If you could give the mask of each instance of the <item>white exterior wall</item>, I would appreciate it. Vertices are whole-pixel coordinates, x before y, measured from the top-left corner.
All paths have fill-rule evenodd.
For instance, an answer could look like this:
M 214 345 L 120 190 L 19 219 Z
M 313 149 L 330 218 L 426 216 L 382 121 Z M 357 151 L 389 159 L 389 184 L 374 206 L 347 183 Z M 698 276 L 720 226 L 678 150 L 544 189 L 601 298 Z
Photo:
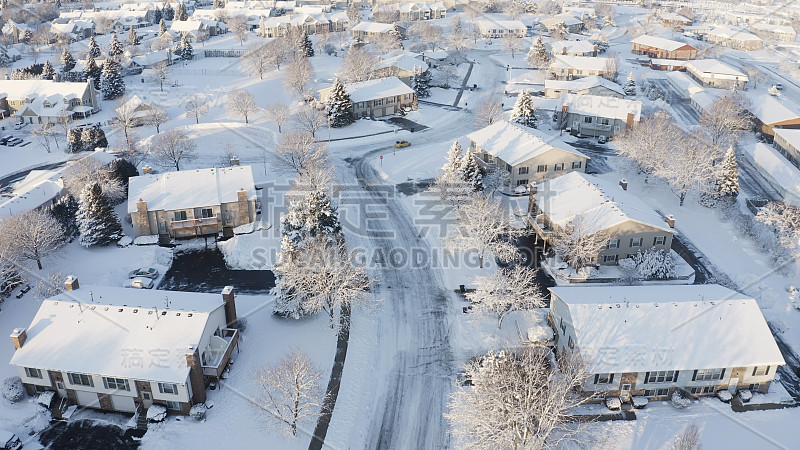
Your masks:
M 76 391 L 110 394 L 131 397 L 135 397 L 139 394 L 135 385 L 135 381 L 127 378 L 130 389 L 130 391 L 111 389 L 106 389 L 103 380 L 103 376 L 89 374 L 92 378 L 94 386 L 75 385 L 71 383 L 67 372 L 61 372 L 63 376 L 65 387 L 67 389 L 72 389 Z
M 51 380 L 49 374 L 47 371 L 48 370 L 40 369 L 42 373 L 42 378 L 35 378 L 27 377 L 25 371 L 25 367 L 17 367 L 19 375 L 21 379 L 23 384 L 27 384 L 50 387 L 51 385 Z
M 150 382 L 150 384 L 153 400 L 170 401 L 185 403 L 190 402 L 191 392 L 189 387 L 188 376 L 187 379 L 183 384 L 177 384 L 177 394 L 160 393 L 158 382 Z

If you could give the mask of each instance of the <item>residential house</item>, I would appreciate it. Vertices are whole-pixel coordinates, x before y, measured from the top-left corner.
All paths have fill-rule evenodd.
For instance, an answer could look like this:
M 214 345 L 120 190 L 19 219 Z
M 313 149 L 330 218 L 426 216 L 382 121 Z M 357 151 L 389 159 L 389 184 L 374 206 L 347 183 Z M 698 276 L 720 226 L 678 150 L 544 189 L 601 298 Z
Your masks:
M 415 91 L 397 77 L 387 77 L 352 83 L 344 86 L 353 104 L 353 112 L 356 118 L 369 117 L 381 117 L 402 113 L 400 111 L 417 110 L 417 96 Z M 319 90 L 319 95 L 321 103 L 327 103 L 332 92 L 332 87 Z
M 763 46 L 763 40 L 758 36 L 743 29 L 732 27 L 714 27 L 706 36 L 707 40 L 716 44 L 735 49 L 752 51 L 761 49 Z
M 527 28 L 524 23 L 518 20 L 477 20 L 474 22 L 477 26 L 480 34 L 483 38 L 502 38 L 508 35 L 516 36 L 521 38 L 526 36 L 527 32 Z
M 390 33 L 394 28 L 395 24 L 390 24 L 364 21 L 359 23 L 351 28 L 353 39 L 359 42 L 369 42 L 379 38 L 379 36 Z
M 116 13 L 116 21 L 113 25 L 113 29 L 119 33 L 126 32 L 131 28 L 137 29 L 150 26 L 152 23 L 148 18 L 150 14 L 148 11 L 142 10 L 137 10 L 133 11 L 120 11 Z
M 620 85 L 600 76 L 590 76 L 570 81 L 562 80 L 545 80 L 544 84 L 545 90 L 545 97 L 552 98 L 557 98 L 566 93 L 579 94 L 586 94 L 598 96 L 608 96 L 612 97 L 623 98 L 624 94 L 624 90 Z
M 609 137 L 621 132 L 639 122 L 643 102 L 636 100 L 630 100 L 607 96 L 572 94 L 563 94 L 560 107 L 556 114 L 560 128 L 570 128 L 572 134 L 582 136 L 590 136 L 595 137 L 604 136 Z
M 751 165 L 775 191 L 783 202 L 800 208 L 800 168 L 798 162 L 796 150 L 798 136 L 796 132 L 800 130 L 792 129 L 776 129 L 776 137 L 772 146 L 759 142 L 754 145 L 748 145 L 743 148 L 743 155 Z M 779 132 L 781 136 L 777 137 Z
M 735 85 L 737 89 L 746 89 L 746 84 L 749 80 L 748 76 L 740 71 L 716 59 L 704 59 L 700 60 L 687 61 L 686 68 L 688 74 L 703 86 L 710 86 L 719 88 L 728 89 Z
M 0 193 L 0 219 L 33 210 L 46 208 L 55 204 L 63 195 L 65 191 L 61 173 L 61 170 L 32 170 L 24 179 L 13 185 L 10 193 Z
M 682 15 L 674 13 L 669 13 L 661 15 L 660 19 L 662 26 L 672 29 L 681 29 L 684 27 L 692 25 L 692 20 Z
M 560 177 L 548 180 L 538 186 L 529 209 L 532 213 L 531 224 L 537 235 L 543 242 L 552 244 L 556 232 L 578 226 L 588 236 L 596 235 L 603 238 L 607 243 L 593 259 L 597 265 L 617 265 L 619 260 L 653 248 L 670 252 L 673 231 L 659 214 L 634 195 L 627 192 L 627 183 L 623 181 L 618 185 L 597 177 L 577 172 L 573 172 Z
M 598 46 L 586 40 L 563 40 L 550 43 L 551 55 L 558 55 L 583 56 L 590 57 L 596 57 L 598 53 Z
M 500 121 L 465 136 L 469 139 L 469 151 L 482 168 L 494 167 L 509 172 L 511 186 L 522 186 L 543 181 L 572 172 L 585 172 L 589 157 L 565 143 L 560 142 L 558 147 L 551 145 L 549 139 L 544 138 L 535 130 L 505 121 Z
M 649 66 L 652 70 L 669 71 L 686 71 L 686 60 L 664 59 L 651 58 L 649 62 Z
M 0 45 L 0 56 L 5 59 L 11 62 L 17 61 L 21 59 L 21 52 L 17 48 L 10 46 Z
M 50 30 L 55 34 L 65 36 L 70 41 L 76 41 L 88 38 L 95 34 L 95 23 L 89 20 L 71 19 L 65 19 L 57 18 L 53 20 Z
M 713 103 L 717 98 L 716 94 L 706 90 L 698 90 L 690 93 L 689 98 L 691 107 L 701 115 L 704 113 L 710 113 L 710 109 Z
M 9 38 L 12 43 L 18 43 L 24 40 L 26 36 L 31 36 L 34 30 L 26 24 L 21 23 L 17 23 L 8 18 L 2 28 L 2 33 Z
M 0 110 L 10 111 L 12 115 L 18 118 L 20 122 L 31 123 L 57 123 L 81 117 L 82 118 L 100 111 L 100 105 L 96 91 L 91 80 L 84 82 L 57 82 L 50 80 L 30 79 L 32 80 L 0 80 Z
M 772 142 L 776 129 L 781 128 L 789 128 L 796 129 L 800 128 L 800 115 L 770 95 L 761 95 L 756 97 L 751 98 L 749 110 L 754 117 L 756 126 L 763 136 L 768 142 Z
M 412 79 L 415 74 L 424 72 L 428 70 L 428 65 L 416 57 L 414 53 L 404 52 L 390 57 L 381 57 L 372 73 L 374 78 L 396 77 L 410 87 L 412 84 Z
M 651 400 L 668 400 L 677 389 L 694 397 L 711 396 L 724 389 L 734 394 L 741 390 L 767 393 L 777 371 L 785 362 L 756 301 L 752 298 L 718 285 L 695 285 L 550 287 L 551 296 L 549 320 L 555 332 L 557 353 L 578 355 L 587 366 L 588 375 L 582 388 L 585 393 L 598 395 L 598 399 L 617 397 L 644 396 Z
M 131 217 L 135 236 L 154 235 L 176 238 L 224 234 L 232 234 L 233 228 L 253 222 L 257 218 L 256 194 L 251 166 L 234 166 L 223 168 L 213 168 L 177 171 L 158 174 L 147 173 L 130 178 L 128 192 L 128 212 Z
M 603 76 L 607 74 L 609 69 L 609 58 L 601 57 L 589 57 L 562 55 L 555 55 L 550 66 L 550 70 L 554 77 L 559 80 L 571 80 L 595 75 L 598 76 Z
M 141 74 L 145 70 L 150 69 L 161 63 L 172 64 L 172 52 L 168 49 L 166 49 L 148 53 L 142 55 L 134 56 L 126 60 L 123 65 L 126 74 Z
M 49 391 L 55 392 L 63 407 L 75 405 L 111 411 L 143 414 L 153 404 L 163 405 L 172 413 L 188 415 L 192 405 L 206 402 L 206 381 L 219 379 L 238 343 L 239 336 L 234 291 L 230 286 L 223 288 L 222 295 L 173 291 L 139 290 L 105 286 L 79 286 L 78 279 L 71 276 L 65 280 L 66 291 L 43 301 L 29 326 L 15 329 L 11 335 L 15 351 L 9 363 L 17 369 L 23 384 L 29 395 Z
M 442 19 L 446 18 L 447 9 L 442 2 L 433 2 L 429 3 L 421 2 L 416 2 L 412 3 L 400 3 L 376 5 L 373 9 L 373 15 L 388 15 L 386 16 L 396 15 L 397 21 L 404 22 L 424 20 Z
M 646 55 L 651 58 L 668 59 L 677 59 L 681 60 L 696 59 L 697 53 L 697 49 L 689 44 L 659 37 L 646 35 L 641 35 L 631 41 L 633 54 Z
M 584 29 L 585 25 L 582 20 L 569 13 L 564 13 L 540 21 L 541 26 L 542 26 L 549 31 L 551 31 L 562 24 L 566 25 L 567 31 L 571 34 L 578 33 Z
M 779 128 L 774 130 L 774 134 L 773 147 L 777 150 L 789 161 L 796 167 L 800 169 L 800 129 L 789 129 Z
M 133 95 L 123 104 L 114 110 L 117 112 L 118 117 L 126 117 L 130 119 L 130 126 L 136 127 L 145 125 L 148 117 L 151 113 L 153 111 L 157 110 L 158 108 L 146 103 L 137 95 Z
M 750 26 L 750 31 L 764 39 L 769 39 L 788 42 L 794 42 L 797 34 L 794 28 L 790 26 L 761 23 L 757 23 Z
M 220 30 L 215 21 L 211 22 L 205 20 L 191 19 L 192 20 L 180 21 L 172 21 L 169 30 L 171 36 L 176 40 L 185 35 L 188 41 L 193 42 L 197 42 L 199 36 L 201 41 L 205 37 L 212 36 L 212 28 L 214 28 L 214 35 L 221 34 Z

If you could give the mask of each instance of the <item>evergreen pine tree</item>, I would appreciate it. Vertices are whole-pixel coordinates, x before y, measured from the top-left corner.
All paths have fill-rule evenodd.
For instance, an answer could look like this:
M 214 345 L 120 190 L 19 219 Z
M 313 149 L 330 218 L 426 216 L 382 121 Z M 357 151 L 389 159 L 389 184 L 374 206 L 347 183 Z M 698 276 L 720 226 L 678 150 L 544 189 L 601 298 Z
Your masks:
M 53 80 L 55 76 L 55 72 L 52 65 L 48 59 L 44 64 L 41 77 L 45 80 Z
M 461 163 L 460 164 L 460 168 L 463 180 L 475 191 L 479 191 L 483 189 L 482 175 L 479 167 L 476 162 L 474 157 L 468 151 L 463 154 Z
M 614 20 L 611 16 L 605 16 L 603 19 L 602 28 L 608 27 L 612 27 L 616 26 L 616 24 Z
M 175 12 L 170 2 L 167 2 L 162 11 L 162 18 L 168 21 L 172 21 L 174 19 L 175 13 Z
M 122 46 L 117 38 L 116 32 L 112 33 L 112 34 L 108 49 L 108 53 L 109 59 L 119 60 L 124 51 Z
M 527 58 L 530 67 L 543 67 L 547 63 L 549 59 L 546 47 L 539 35 L 532 45 L 528 53 Z
M 110 58 L 105 61 L 102 70 L 100 86 L 103 94 L 103 99 L 108 100 L 117 98 L 123 95 L 125 91 L 125 85 L 124 80 L 121 74 L 121 66 L 111 58 Z
M 162 36 L 165 32 L 166 34 L 167 30 L 165 22 L 163 18 L 162 18 L 159 23 L 159 36 Z
M 396 38 L 398 42 L 398 44 L 401 39 L 402 41 L 402 36 L 396 23 L 394 23 L 391 30 L 389 30 L 388 34 Z
M 429 70 L 423 71 L 416 71 L 412 78 L 412 88 L 417 94 L 417 98 L 426 98 L 430 96 L 430 88 L 431 74 Z
M 79 205 L 76 217 L 80 234 L 80 244 L 87 247 L 95 245 L 105 246 L 122 238 L 123 234 L 121 223 L 110 202 L 104 194 L 98 182 L 85 187 L 79 199 Z
M 623 86 L 624 94 L 628 96 L 632 96 L 636 95 L 636 85 L 635 78 L 633 72 L 630 72 L 627 78 L 625 85 Z
M 180 58 L 184 60 L 189 60 L 193 59 L 193 48 L 190 41 L 187 38 L 185 34 L 181 36 L 181 40 L 176 53 L 177 53 Z
M 95 58 L 99 57 L 101 55 L 101 51 L 99 46 L 96 41 L 94 36 L 91 36 L 90 39 L 88 49 L 89 55 Z
M 163 20 L 163 16 L 162 11 L 158 6 L 156 6 L 153 12 L 153 23 L 159 23 Z
M 511 118 L 513 121 L 528 127 L 536 128 L 537 124 L 536 112 L 531 99 L 530 93 L 527 90 L 520 93 L 511 114 Z
M 66 153 L 76 153 L 82 150 L 81 136 L 81 132 L 79 130 L 72 128 L 73 129 L 68 129 L 66 134 L 67 146 Z
M 130 26 L 127 41 L 128 45 L 134 46 L 139 45 L 140 41 L 140 39 L 137 34 L 134 28 Z
M 225 5 L 224 0 L 214 0 L 213 5 L 213 9 L 224 9 L 225 7 Z
M 61 198 L 49 209 L 50 214 L 58 221 L 64 231 L 65 238 L 70 240 L 78 236 L 80 233 L 76 220 L 76 215 L 79 208 L 78 203 L 72 195 L 68 195 Z
M 86 127 L 80 130 L 81 135 L 80 138 L 81 146 L 83 151 L 95 151 L 95 145 L 94 145 L 96 138 L 93 132 L 93 127 Z
M 33 36 L 32 33 L 29 29 L 25 29 L 21 37 L 21 42 L 28 44 L 30 43 Z
M 177 9 L 175 12 L 175 20 L 182 21 L 186 21 L 188 20 L 188 16 L 184 3 L 181 1 L 178 5 Z
M 308 241 L 318 236 L 326 236 L 332 243 L 339 243 L 343 239 L 341 225 L 338 218 L 337 209 L 332 204 L 326 193 L 315 189 L 300 199 L 289 203 L 288 213 L 281 218 L 282 234 L 287 237 L 295 248 L 303 248 Z
M 722 165 L 717 181 L 717 185 L 718 191 L 721 196 L 735 198 L 739 192 L 739 175 L 738 166 L 735 153 L 733 147 L 730 147 L 725 156 Z
M 304 30 L 301 38 L 299 42 L 300 48 L 300 53 L 306 57 L 310 57 L 314 56 L 314 52 L 313 45 L 306 31 Z
M 342 127 L 350 124 L 354 122 L 353 107 L 353 103 L 342 83 L 337 77 L 334 82 L 329 100 L 329 112 L 331 127 Z
M 450 150 L 447 152 L 446 162 L 442 169 L 446 174 L 452 174 L 461 172 L 462 164 L 464 161 L 462 148 L 458 140 L 457 140 L 452 143 Z
M 75 67 L 75 61 L 70 52 L 65 48 L 62 52 L 60 60 L 62 67 L 62 72 L 68 72 Z
M 95 60 L 91 53 L 88 53 L 87 60 L 83 71 L 87 74 L 87 79 L 91 78 L 94 86 L 96 90 L 100 90 L 100 81 L 102 72 L 101 68 L 97 65 Z

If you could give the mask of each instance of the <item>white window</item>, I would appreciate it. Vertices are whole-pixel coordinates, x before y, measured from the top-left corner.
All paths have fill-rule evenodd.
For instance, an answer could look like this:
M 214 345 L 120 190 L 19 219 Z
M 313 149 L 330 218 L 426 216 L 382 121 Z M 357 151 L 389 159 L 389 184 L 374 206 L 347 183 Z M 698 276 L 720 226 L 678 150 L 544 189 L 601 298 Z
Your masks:
M 563 171 L 565 167 L 565 163 L 558 163 L 554 165 L 554 171 Z
M 166 406 L 168 409 L 175 410 L 180 410 L 182 409 L 179 403 L 180 402 L 170 401 L 166 401 Z
M 124 379 L 109 377 L 103 377 L 104 385 L 106 389 L 131 391 L 130 390 L 129 384 L 128 380 Z
M 663 396 L 667 396 L 669 392 L 669 389 L 665 388 L 661 388 L 663 389 L 657 389 L 656 392 L 656 396 L 663 397 Z
M 538 165 L 537 167 L 537 171 L 538 173 L 542 173 L 547 171 L 547 165 Z
M 677 381 L 677 377 L 679 372 L 675 371 L 656 371 L 652 372 L 647 372 L 645 383 L 657 383 L 672 382 Z
M 187 215 L 186 211 L 175 211 L 174 214 L 174 220 L 177 221 L 187 220 Z
M 666 237 L 664 236 L 656 236 L 658 237 L 654 237 L 654 240 L 653 245 L 664 245 L 666 241 Z
M 594 384 L 608 384 L 613 382 L 614 378 L 614 374 L 612 373 L 604 373 L 600 374 L 596 374 Z
M 91 376 L 86 374 L 72 373 L 68 373 L 68 378 L 70 383 L 74 385 L 79 385 L 84 386 L 93 387 L 93 380 Z
M 204 218 L 209 218 L 214 217 L 214 216 L 212 208 L 205 208 L 201 209 L 201 217 Z
M 630 241 L 630 247 L 640 247 L 642 246 L 643 238 L 632 238 Z
M 614 249 L 619 248 L 620 240 L 618 239 L 614 240 L 611 240 L 608 244 L 607 248 L 612 249 Z
M 770 366 L 766 366 L 762 367 L 754 367 L 753 371 L 752 376 L 761 376 L 768 375 L 770 371 Z
M 703 387 L 694 387 L 690 388 L 690 393 L 694 395 L 698 395 L 705 394 L 713 393 L 713 386 L 705 386 Z
M 518 174 L 521 175 L 528 174 L 529 172 L 529 168 L 527 167 L 519 167 L 518 170 Z
M 162 382 L 158 383 L 159 391 L 161 393 L 171 394 L 175 395 L 179 393 L 178 392 L 177 385 L 173 383 L 160 383 Z
M 698 381 L 719 380 L 724 377 L 725 369 L 699 369 L 701 370 L 696 370 L 693 377 L 693 381 Z
M 607 118 L 599 118 L 598 120 L 600 124 L 605 125 L 609 125 L 609 119 Z
M 618 255 L 614 254 L 616 255 L 604 255 L 603 257 L 603 261 L 606 262 L 617 262 L 618 260 Z
M 572 169 L 578 169 L 582 167 L 582 161 L 576 161 L 572 162 Z
M 28 378 L 36 378 L 41 379 L 43 378 L 41 370 L 36 368 L 31 368 L 25 367 L 25 373 Z
M 754 391 L 759 391 L 760 389 L 760 383 L 749 384 L 749 390 Z
M 592 117 L 588 116 L 585 116 L 584 119 L 584 123 L 592 123 Z M 579 72 L 580 74 L 580 71 Z
M 519 186 L 528 184 L 528 179 L 519 179 L 521 180 L 517 180 L 516 185 Z

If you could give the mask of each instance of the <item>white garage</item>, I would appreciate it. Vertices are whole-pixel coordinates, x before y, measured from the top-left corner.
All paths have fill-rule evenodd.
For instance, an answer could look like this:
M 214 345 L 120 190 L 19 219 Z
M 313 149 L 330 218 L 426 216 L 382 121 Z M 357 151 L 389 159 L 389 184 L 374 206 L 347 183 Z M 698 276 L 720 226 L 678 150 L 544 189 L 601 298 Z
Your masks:
M 133 397 L 130 397 L 118 395 L 111 395 L 111 399 L 114 409 L 120 411 L 131 412 L 135 412 L 136 410 L 135 402 Z
M 86 406 L 94 408 L 100 408 L 99 400 L 98 396 L 96 392 L 91 392 L 76 390 L 78 404 L 82 406 Z

